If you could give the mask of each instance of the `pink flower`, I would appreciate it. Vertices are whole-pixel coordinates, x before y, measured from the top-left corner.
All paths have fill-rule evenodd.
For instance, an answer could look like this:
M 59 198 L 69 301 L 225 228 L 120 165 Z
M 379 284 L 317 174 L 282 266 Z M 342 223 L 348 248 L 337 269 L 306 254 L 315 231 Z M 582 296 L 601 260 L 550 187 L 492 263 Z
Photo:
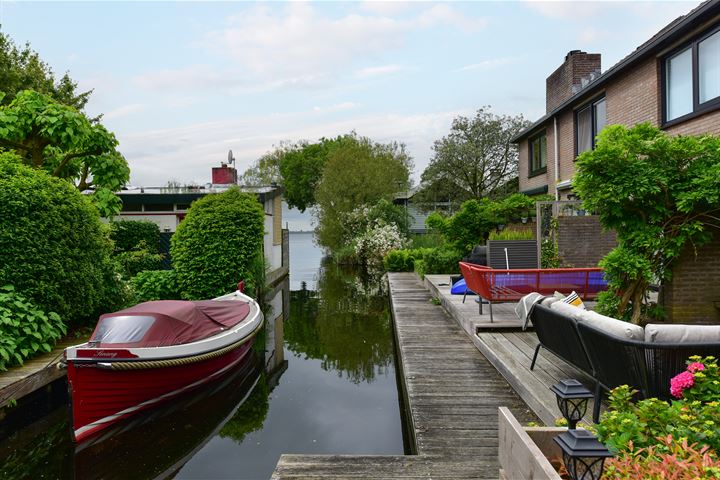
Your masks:
M 704 371 L 705 367 L 702 363 L 696 362 L 692 362 L 694 363 L 689 364 L 687 368 L 687 371 L 693 373 L 700 371 Z
M 694 378 L 693 374 L 689 371 L 685 371 L 677 375 L 671 379 L 670 391 L 671 395 L 677 398 L 681 398 L 684 390 L 690 388 L 694 385 Z

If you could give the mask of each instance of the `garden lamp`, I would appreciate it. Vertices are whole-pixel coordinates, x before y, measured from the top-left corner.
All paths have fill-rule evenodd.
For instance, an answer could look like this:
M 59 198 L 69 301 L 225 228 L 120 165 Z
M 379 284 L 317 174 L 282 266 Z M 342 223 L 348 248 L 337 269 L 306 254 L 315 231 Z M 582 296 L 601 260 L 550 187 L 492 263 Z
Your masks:
M 588 399 L 593 397 L 593 394 L 578 381 L 573 379 L 565 379 L 549 388 L 556 396 L 558 406 L 564 418 L 567 420 L 569 429 L 575 429 L 578 421 L 585 415 Z
M 563 461 L 566 469 L 571 479 L 576 480 L 600 480 L 603 471 L 605 458 L 614 456 L 592 433 L 586 430 L 570 429 L 553 439 L 559 446 L 563 453 Z

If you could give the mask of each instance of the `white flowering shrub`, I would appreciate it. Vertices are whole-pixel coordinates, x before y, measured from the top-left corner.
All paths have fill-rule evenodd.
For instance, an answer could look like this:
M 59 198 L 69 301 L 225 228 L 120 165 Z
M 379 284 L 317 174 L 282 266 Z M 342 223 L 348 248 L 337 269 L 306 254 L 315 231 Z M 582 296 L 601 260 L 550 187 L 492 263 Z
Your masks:
M 404 248 L 408 242 L 396 224 L 387 224 L 380 222 L 376 222 L 374 226 L 358 237 L 355 244 L 355 252 L 359 260 L 364 264 L 370 266 L 381 266 L 383 259 L 390 251 Z

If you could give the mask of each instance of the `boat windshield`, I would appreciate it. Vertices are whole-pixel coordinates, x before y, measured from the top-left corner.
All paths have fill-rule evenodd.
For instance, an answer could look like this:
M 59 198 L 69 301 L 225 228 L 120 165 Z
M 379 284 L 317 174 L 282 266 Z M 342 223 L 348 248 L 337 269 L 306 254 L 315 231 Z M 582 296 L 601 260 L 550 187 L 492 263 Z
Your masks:
M 141 341 L 155 321 L 154 316 L 125 315 L 127 316 L 119 316 L 105 317 L 100 321 L 94 336 L 93 340 L 103 344 L 124 343 L 132 343 Z

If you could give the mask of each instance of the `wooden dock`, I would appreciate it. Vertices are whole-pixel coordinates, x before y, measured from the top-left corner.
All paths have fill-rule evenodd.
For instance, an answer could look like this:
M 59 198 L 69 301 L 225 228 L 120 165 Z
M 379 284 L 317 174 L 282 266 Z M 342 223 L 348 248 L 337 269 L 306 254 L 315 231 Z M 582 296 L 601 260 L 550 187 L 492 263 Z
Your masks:
M 350 456 L 282 455 L 272 479 L 327 478 L 418 478 L 497 479 L 499 474 L 498 451 L 498 407 L 506 405 L 521 422 L 537 421 L 536 417 L 486 358 L 479 352 L 459 325 L 442 307 L 431 302 L 432 296 L 414 273 L 390 273 L 389 277 L 392 309 L 401 376 L 416 455 L 406 456 Z
M 450 295 L 449 275 L 427 275 L 424 280 L 425 285 L 434 297 L 439 301 L 462 328 L 480 351 L 503 376 L 526 403 L 546 425 L 553 426 L 556 419 L 560 417 L 555 396 L 549 388 L 560 380 L 572 378 L 581 382 L 592 391 L 595 383 L 586 375 L 546 350 L 541 350 L 534 370 L 529 370 L 535 348 L 539 342 L 536 335 L 531 328 L 527 331 L 521 331 L 522 322 L 514 312 L 515 302 L 494 304 L 494 322 L 490 324 L 489 309 L 485 305 L 483 316 L 478 313 L 478 305 L 470 295 L 463 304 L 461 295 Z M 584 421 L 591 424 L 592 399 Z M 590 309 L 596 302 L 585 302 Z
M 56 368 L 57 362 L 61 359 L 64 349 L 68 346 L 80 343 L 77 339 L 65 339 L 58 343 L 51 352 L 28 360 L 21 366 L 13 367 L 4 372 L 0 372 L 0 409 L 11 402 L 19 400 L 23 397 L 65 376 L 67 371 Z

